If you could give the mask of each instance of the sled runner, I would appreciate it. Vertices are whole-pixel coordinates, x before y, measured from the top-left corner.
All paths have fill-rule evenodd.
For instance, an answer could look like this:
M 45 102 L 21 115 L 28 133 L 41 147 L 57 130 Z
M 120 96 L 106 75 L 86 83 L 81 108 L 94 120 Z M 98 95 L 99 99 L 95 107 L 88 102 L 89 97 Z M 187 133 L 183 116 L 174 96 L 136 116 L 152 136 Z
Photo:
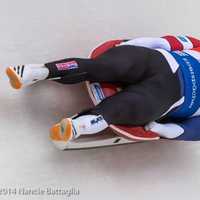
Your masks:
M 70 142 L 69 143 L 67 149 L 65 146 L 65 150 L 78 149 L 91 148 L 120 145 L 123 144 L 127 144 L 145 141 L 159 140 L 161 138 L 155 133 L 150 131 L 146 131 L 143 127 L 120 126 L 119 126 L 111 125 L 109 126 L 110 130 L 106 132 L 107 133 L 86 136 L 82 136 Z M 117 92 L 121 90 L 120 85 L 115 85 L 107 83 L 88 82 L 87 80 L 86 85 L 87 89 L 90 97 L 94 105 L 96 105 L 106 98 L 113 95 Z M 96 58 L 109 49 L 119 45 L 124 41 L 122 40 L 113 40 L 104 43 L 93 50 L 90 56 L 92 58 Z

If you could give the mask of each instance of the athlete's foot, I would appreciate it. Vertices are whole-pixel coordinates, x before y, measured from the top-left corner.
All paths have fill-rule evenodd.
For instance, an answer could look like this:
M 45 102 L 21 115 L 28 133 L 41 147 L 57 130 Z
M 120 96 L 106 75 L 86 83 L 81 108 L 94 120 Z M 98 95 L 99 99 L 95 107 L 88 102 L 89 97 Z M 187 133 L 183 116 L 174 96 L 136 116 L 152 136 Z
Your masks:
M 55 125 L 51 128 L 51 132 L 50 137 L 52 141 L 56 146 L 59 149 L 63 150 L 67 148 L 69 143 L 73 141 L 75 139 L 82 135 L 92 135 L 98 133 L 102 131 L 108 127 L 107 123 L 101 115 L 84 115 L 74 118 L 68 118 L 64 119 L 59 123 Z
M 52 141 L 56 146 L 58 148 L 62 150 L 64 150 L 69 142 L 76 138 L 77 137 L 76 132 L 74 129 L 72 120 L 71 118 L 68 118 L 64 119 L 59 123 L 53 126 L 50 131 L 50 138 Z
M 35 83 L 41 80 L 43 80 L 47 78 L 49 73 L 49 71 L 44 65 L 32 64 L 30 65 L 23 65 L 19 66 L 9 67 L 6 69 L 6 73 L 10 81 L 11 86 L 15 89 L 21 89 L 21 88 Z

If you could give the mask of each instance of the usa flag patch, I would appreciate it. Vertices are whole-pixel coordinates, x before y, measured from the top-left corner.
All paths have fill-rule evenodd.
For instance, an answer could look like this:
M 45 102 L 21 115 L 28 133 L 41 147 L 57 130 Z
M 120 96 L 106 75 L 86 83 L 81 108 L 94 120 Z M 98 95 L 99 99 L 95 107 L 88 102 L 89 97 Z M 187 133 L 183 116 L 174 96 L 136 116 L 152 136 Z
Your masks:
M 68 70 L 74 69 L 78 68 L 78 63 L 75 61 L 68 61 L 70 62 L 60 63 L 56 64 L 56 66 L 59 71 Z

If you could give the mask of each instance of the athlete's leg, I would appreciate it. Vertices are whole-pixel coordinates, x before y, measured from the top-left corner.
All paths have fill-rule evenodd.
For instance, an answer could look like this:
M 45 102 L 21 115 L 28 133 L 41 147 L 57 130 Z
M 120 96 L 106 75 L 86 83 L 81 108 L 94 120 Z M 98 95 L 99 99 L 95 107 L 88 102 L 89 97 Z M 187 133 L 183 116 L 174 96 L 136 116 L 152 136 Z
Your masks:
M 146 78 L 146 72 L 148 68 L 148 62 L 149 56 L 156 50 L 153 50 L 141 47 L 127 46 L 120 46 L 111 49 L 107 51 L 100 56 L 94 59 L 70 58 L 41 65 L 37 68 L 33 66 L 39 66 L 37 65 L 28 65 L 13 67 L 9 67 L 7 70 L 8 77 L 10 78 L 11 83 L 15 88 L 19 88 L 23 86 L 29 85 L 39 80 L 50 79 L 56 80 L 61 83 L 69 84 L 76 83 L 87 80 L 92 81 L 109 82 L 136 83 L 136 82 Z
M 58 148 L 63 149 L 67 146 L 68 142 L 82 135 L 94 134 L 99 133 L 105 129 L 111 124 L 120 125 L 133 125 L 137 126 L 142 125 L 159 118 L 165 111 L 163 107 L 161 108 L 158 100 L 145 89 L 145 87 L 134 86 L 123 90 L 115 95 L 108 98 L 92 109 L 81 114 L 77 117 L 64 119 L 59 123 L 52 127 L 50 137 L 52 141 Z
M 120 46 L 111 49 L 107 51 L 100 56 L 95 59 L 91 59 L 71 58 L 53 62 L 44 65 L 49 69 L 49 76 L 48 78 L 52 79 L 60 77 L 59 82 L 68 84 L 75 83 L 87 80 L 91 81 L 104 82 L 110 82 L 135 83 L 141 80 L 146 78 L 146 73 L 145 73 L 148 69 L 148 60 L 154 50 L 141 47 L 127 46 Z
M 165 113 L 173 103 L 177 100 L 175 96 L 171 97 L 165 91 L 165 82 L 163 82 L 156 77 L 152 78 L 154 79 L 135 85 L 131 85 L 126 88 L 120 92 L 106 99 L 92 109 L 89 110 L 82 113 L 77 117 L 73 118 L 68 118 L 63 120 L 59 123 L 54 126 L 51 131 L 51 137 L 52 141 L 56 144 L 61 144 L 57 141 L 61 141 L 67 145 L 68 141 L 77 137 L 81 135 L 94 134 L 99 132 L 107 128 L 110 124 L 119 125 L 123 125 L 142 126 L 152 121 L 159 119 L 161 115 Z M 177 89 L 177 94 L 179 91 Z
M 10 78 L 11 82 L 17 80 L 23 85 L 27 85 L 35 82 L 35 80 L 52 79 L 57 81 L 61 83 L 70 84 L 88 80 L 90 81 L 118 83 L 134 84 L 140 81 L 147 79 L 152 76 L 156 73 L 162 73 L 163 66 L 169 68 L 165 59 L 159 52 L 154 50 L 142 47 L 128 46 L 121 46 L 113 48 L 107 51 L 100 56 L 94 59 L 70 58 L 45 64 L 41 67 L 37 69 L 37 74 L 42 76 L 31 76 L 31 70 L 35 71 L 34 67 L 31 68 L 30 65 L 24 67 L 24 72 L 29 70 L 29 73 L 24 73 L 21 78 L 21 74 L 17 72 L 8 74 Z M 11 69 L 7 69 L 13 72 L 15 68 Z M 45 76 L 43 72 L 43 71 L 45 70 Z

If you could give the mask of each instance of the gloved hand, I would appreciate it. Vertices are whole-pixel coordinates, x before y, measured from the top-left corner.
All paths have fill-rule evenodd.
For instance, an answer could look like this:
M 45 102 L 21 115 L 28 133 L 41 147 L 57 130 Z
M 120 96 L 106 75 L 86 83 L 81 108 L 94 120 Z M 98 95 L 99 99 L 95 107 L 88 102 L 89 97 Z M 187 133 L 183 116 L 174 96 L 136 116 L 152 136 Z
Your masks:
M 160 136 L 164 138 L 172 139 L 176 138 L 184 133 L 184 129 L 180 126 L 174 123 L 165 123 L 167 124 L 158 123 L 154 121 L 155 122 L 151 122 L 145 126 L 145 130 L 149 131 L 149 130 L 154 132 L 156 133 Z

